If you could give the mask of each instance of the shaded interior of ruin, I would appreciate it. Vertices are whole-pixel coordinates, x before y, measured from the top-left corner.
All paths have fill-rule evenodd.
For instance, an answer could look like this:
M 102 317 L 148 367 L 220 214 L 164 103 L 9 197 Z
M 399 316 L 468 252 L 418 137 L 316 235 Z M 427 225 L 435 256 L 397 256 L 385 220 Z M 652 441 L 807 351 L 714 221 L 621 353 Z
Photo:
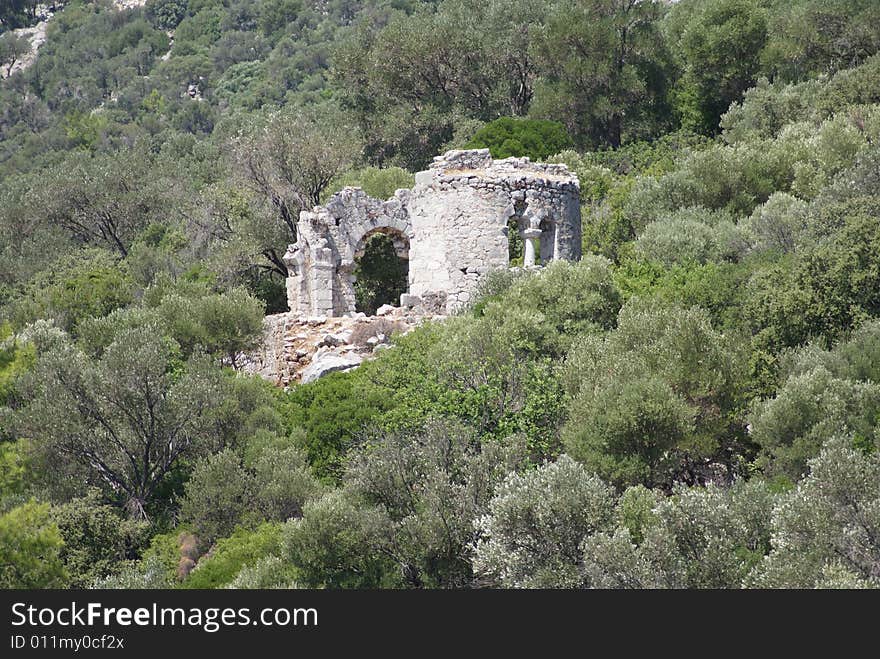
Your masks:
M 399 304 L 401 294 L 408 292 L 409 258 L 409 238 L 398 230 L 388 227 L 380 227 L 368 232 L 359 242 L 354 253 L 354 267 L 348 281 L 353 286 L 355 298 L 355 311 L 374 315 L 379 307 L 388 304 L 395 305 Z

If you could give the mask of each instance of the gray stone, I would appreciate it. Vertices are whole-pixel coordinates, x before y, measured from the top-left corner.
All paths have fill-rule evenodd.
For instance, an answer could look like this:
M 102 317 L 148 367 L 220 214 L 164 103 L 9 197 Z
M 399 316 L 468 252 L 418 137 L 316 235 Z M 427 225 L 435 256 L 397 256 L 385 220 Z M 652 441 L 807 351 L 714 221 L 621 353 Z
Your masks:
M 405 307 L 410 308 L 417 306 L 421 303 L 421 297 L 407 293 L 401 294 L 400 303 L 401 307 Z
M 319 357 L 316 356 L 305 370 L 301 373 L 301 383 L 307 384 L 316 380 L 332 372 L 346 371 L 356 367 L 362 362 L 362 358 L 355 354 L 340 355 L 333 353 L 327 353 Z
M 385 316 L 392 313 L 396 310 L 396 307 L 386 304 L 379 307 L 376 312 L 376 316 Z

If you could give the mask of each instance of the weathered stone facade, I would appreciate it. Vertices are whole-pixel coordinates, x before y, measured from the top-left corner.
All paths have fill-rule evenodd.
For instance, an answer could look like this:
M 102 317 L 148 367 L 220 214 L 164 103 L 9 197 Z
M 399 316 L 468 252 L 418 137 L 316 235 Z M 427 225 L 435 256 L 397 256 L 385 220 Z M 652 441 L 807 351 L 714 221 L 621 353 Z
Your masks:
M 354 268 L 368 238 L 376 232 L 388 233 L 393 239 L 398 255 L 409 260 L 409 290 L 405 303 L 411 306 L 416 298 L 444 299 L 447 313 L 454 311 L 470 301 L 480 277 L 490 270 L 509 267 L 509 226 L 514 226 L 525 241 L 524 265 L 529 266 L 558 259 L 577 260 L 581 257 L 581 224 L 578 180 L 564 165 L 531 163 L 527 157 L 496 160 L 485 150 L 451 151 L 436 158 L 430 169 L 417 174 L 413 190 L 398 190 L 388 202 L 373 199 L 357 188 L 346 188 L 333 196 L 325 206 L 302 212 L 297 226 L 298 240 L 284 256 L 290 272 L 287 284 L 289 308 L 294 315 L 337 317 L 355 311 Z

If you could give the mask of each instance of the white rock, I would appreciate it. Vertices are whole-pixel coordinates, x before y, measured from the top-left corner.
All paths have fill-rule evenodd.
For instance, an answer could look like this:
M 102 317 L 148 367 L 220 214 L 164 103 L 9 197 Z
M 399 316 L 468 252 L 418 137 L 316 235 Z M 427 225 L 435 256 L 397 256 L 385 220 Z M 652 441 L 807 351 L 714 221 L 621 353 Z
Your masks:
M 362 358 L 355 354 L 351 354 L 341 355 L 333 353 L 328 353 L 314 359 L 308 367 L 304 369 L 301 375 L 301 383 L 306 384 L 312 382 L 332 372 L 346 371 L 356 367 L 362 362 Z
M 376 312 L 376 316 L 384 316 L 394 312 L 397 308 L 392 305 L 386 304 L 379 307 Z

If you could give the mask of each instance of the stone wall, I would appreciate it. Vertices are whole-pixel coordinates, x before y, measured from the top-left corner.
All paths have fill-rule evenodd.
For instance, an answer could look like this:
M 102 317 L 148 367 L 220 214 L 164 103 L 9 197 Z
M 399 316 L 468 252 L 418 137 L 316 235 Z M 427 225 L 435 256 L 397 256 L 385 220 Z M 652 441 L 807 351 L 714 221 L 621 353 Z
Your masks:
M 528 158 L 492 159 L 488 150 L 451 151 L 436 158 L 429 170 L 417 173 L 413 190 L 398 190 L 389 201 L 374 200 L 357 188 L 346 188 L 333 196 L 325 206 L 302 212 L 298 224 L 298 243 L 289 247 L 285 259 L 291 274 L 287 282 L 290 311 L 297 316 L 341 316 L 355 311 L 354 289 L 356 261 L 370 235 L 381 231 L 393 236 L 398 255 L 409 260 L 409 297 L 444 297 L 447 313 L 469 303 L 480 277 L 490 270 L 509 267 L 509 225 L 514 225 L 525 241 L 525 263 L 527 267 L 557 259 L 576 260 L 580 258 L 581 228 L 578 179 L 564 165 L 531 163 Z
M 354 273 L 357 258 L 361 256 L 367 239 L 376 232 L 388 233 L 394 240 L 398 256 L 408 259 L 412 232 L 406 207 L 411 192 L 399 189 L 389 201 L 382 201 L 369 197 L 362 189 L 347 187 L 332 196 L 325 206 L 302 212 L 297 225 L 298 242 L 289 246 L 284 258 L 290 274 L 286 282 L 289 308 L 293 313 L 305 316 L 339 316 L 355 310 Z

